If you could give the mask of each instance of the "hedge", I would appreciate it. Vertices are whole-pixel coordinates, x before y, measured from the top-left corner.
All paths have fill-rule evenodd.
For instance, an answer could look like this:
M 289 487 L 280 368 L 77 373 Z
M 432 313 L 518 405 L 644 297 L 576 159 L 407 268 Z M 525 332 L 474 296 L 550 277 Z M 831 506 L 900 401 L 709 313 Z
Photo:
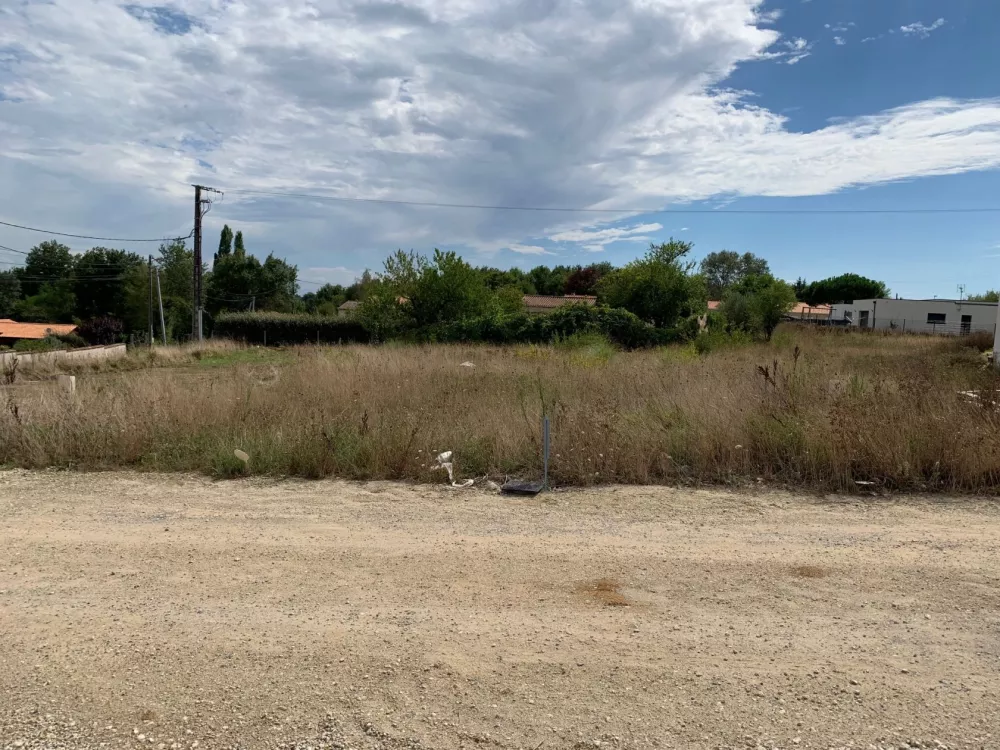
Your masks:
M 577 305 L 567 305 L 546 314 L 532 315 L 522 313 L 470 318 L 436 326 L 424 331 L 422 338 L 429 341 L 446 342 L 483 342 L 496 344 L 547 343 L 581 333 L 601 333 L 614 343 L 630 349 L 662 345 L 685 339 L 696 333 L 696 328 L 687 324 L 677 329 L 660 329 L 647 324 L 633 314 L 623 309 Z
M 413 331 L 408 338 L 429 342 L 513 344 L 524 343 L 544 344 L 582 333 L 600 333 L 619 346 L 630 349 L 664 345 L 693 337 L 697 332 L 697 322 L 693 319 L 674 329 L 662 329 L 651 326 L 626 310 L 576 304 L 564 306 L 546 314 L 533 315 L 518 313 L 468 318 Z M 341 319 L 317 315 L 264 312 L 221 313 L 217 318 L 214 330 L 215 335 L 256 344 L 274 345 L 312 343 L 370 343 L 373 338 L 358 319 Z
M 371 338 L 365 328 L 355 320 L 308 314 L 290 314 L 271 312 L 241 312 L 237 313 L 222 313 L 216 317 L 213 335 L 244 341 L 248 343 L 273 345 L 313 343 L 369 343 Z

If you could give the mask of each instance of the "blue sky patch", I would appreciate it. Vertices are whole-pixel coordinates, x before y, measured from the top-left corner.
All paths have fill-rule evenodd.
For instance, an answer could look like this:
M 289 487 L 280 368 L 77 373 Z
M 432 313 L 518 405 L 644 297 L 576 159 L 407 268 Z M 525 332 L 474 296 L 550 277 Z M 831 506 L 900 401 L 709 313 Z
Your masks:
M 183 35 L 189 33 L 192 28 L 199 25 L 196 19 L 175 8 L 167 6 L 153 6 L 149 7 L 132 4 L 123 6 L 125 10 L 135 18 L 152 23 L 155 28 L 163 33 L 173 35 Z

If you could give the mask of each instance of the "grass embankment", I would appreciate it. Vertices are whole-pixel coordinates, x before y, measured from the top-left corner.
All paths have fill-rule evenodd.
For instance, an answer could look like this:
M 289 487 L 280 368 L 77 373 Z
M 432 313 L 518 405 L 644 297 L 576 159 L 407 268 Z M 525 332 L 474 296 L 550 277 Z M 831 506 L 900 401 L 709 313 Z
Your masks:
M 200 471 L 222 476 L 243 473 L 441 481 L 443 475 L 430 469 L 434 453 L 453 449 L 460 476 L 536 475 L 540 468 L 539 424 L 543 411 L 552 417 L 552 479 L 562 484 L 766 481 L 829 489 L 855 489 L 857 480 L 888 488 L 993 491 L 1000 477 L 1000 410 L 968 401 L 958 393 L 976 388 L 991 392 L 999 384 L 976 351 L 950 339 L 784 329 L 772 343 L 719 349 L 700 355 L 692 346 L 626 353 L 591 339 L 547 347 L 382 346 L 304 347 L 277 351 L 224 346 L 206 350 L 177 349 L 137 355 L 101 375 L 81 374 L 73 401 L 48 383 L 5 388 L 0 416 L 0 462 L 10 465 Z M 251 456 L 248 468 L 233 455 L 237 447 Z

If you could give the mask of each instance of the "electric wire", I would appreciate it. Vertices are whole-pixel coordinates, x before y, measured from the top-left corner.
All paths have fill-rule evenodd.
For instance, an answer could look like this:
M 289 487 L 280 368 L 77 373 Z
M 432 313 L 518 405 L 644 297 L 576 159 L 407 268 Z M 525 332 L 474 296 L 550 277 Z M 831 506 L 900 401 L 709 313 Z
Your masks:
M 770 209 L 656 208 L 643 207 L 601 208 L 542 206 L 528 206 L 454 203 L 378 198 L 335 196 L 330 195 L 231 188 L 226 193 L 270 196 L 275 197 L 326 200 L 337 202 L 366 203 L 435 208 L 543 212 L 623 214 L 749 214 L 803 215 L 822 214 L 904 214 L 991 213 L 1000 212 L 1000 207 L 909 208 L 853 209 Z

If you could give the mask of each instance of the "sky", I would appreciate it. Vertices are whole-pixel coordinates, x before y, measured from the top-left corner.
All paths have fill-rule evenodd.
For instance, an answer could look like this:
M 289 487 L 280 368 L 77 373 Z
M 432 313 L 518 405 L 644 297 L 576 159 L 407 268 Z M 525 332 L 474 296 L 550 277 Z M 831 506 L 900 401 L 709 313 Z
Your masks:
M 942 297 L 1000 287 L 1000 212 L 968 213 L 967 209 L 1000 207 L 1000 4 L 991 0 L 267 0 L 187 0 L 123 3 L 100 0 L 0 0 L 0 221 L 100 237 L 151 238 L 188 235 L 193 222 L 193 182 L 225 191 L 205 219 L 205 254 L 210 258 L 223 222 L 244 232 L 248 249 L 261 257 L 272 252 L 296 264 L 306 292 L 324 281 L 347 283 L 397 249 L 456 249 L 472 263 L 503 267 L 628 261 L 671 236 L 694 243 L 693 259 L 723 248 L 762 255 L 778 277 L 816 279 L 851 271 L 882 280 L 903 297 Z M 0 225 L 0 244 L 26 251 L 48 236 Z M 156 244 L 65 239 L 77 252 L 99 244 L 155 253 Z M 953 213 L 887 213 L 901 209 L 950 209 Z M 20 257 L 0 250 L 4 269 Z

